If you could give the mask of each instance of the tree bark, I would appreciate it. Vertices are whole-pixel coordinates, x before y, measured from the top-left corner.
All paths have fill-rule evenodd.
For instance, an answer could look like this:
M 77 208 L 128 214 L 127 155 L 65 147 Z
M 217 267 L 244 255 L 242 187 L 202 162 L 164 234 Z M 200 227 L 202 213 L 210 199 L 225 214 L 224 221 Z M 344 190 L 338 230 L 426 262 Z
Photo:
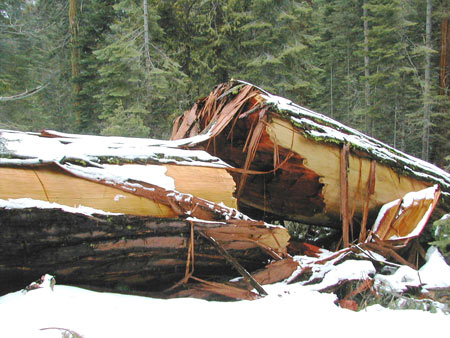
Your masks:
M 149 39 L 148 18 L 148 5 L 147 0 L 143 0 L 144 20 L 144 40 L 145 60 L 146 69 L 147 73 L 149 73 L 151 68 L 151 62 L 149 44 Z
M 77 4 L 77 0 L 70 0 L 69 13 L 69 24 L 71 36 L 71 57 L 72 77 L 74 100 L 74 109 L 77 115 L 77 124 L 80 129 L 82 124 L 81 115 L 79 109 L 79 98 L 78 98 L 81 88 L 79 81 L 79 77 L 80 73 L 79 65 L 80 57 L 78 45 L 78 39 Z
M 75 285 L 85 285 L 114 288 L 118 286 L 136 290 L 155 292 L 164 291 L 184 277 L 191 226 L 191 222 L 180 219 L 162 219 L 158 218 L 126 215 L 98 215 L 90 216 L 66 212 L 59 209 L 47 209 L 31 208 L 11 210 L 0 208 L 0 277 L 0 294 L 22 288 L 45 273 L 53 274 L 59 283 Z M 228 280 L 236 275 L 233 269 L 210 242 L 199 235 L 195 235 L 195 275 L 201 278 L 211 278 Z M 242 238 L 234 238 L 230 233 L 231 242 L 224 243 L 230 253 L 246 270 L 251 272 L 264 267 L 270 257 L 266 251 Z M 224 223 L 211 223 L 193 222 L 196 230 L 211 233 L 224 227 Z M 236 224 L 229 224 L 224 231 L 233 232 Z
M 426 15 L 426 46 L 427 48 L 425 56 L 425 70 L 424 93 L 423 97 L 424 103 L 423 125 L 422 140 L 422 159 L 428 162 L 429 156 L 430 130 L 431 107 L 430 98 L 431 72 L 431 29 L 432 21 L 431 23 L 432 7 L 432 0 L 427 0 Z
M 369 47 L 369 30 L 368 15 L 367 2 L 368 1 L 364 0 L 363 5 L 363 13 L 364 43 L 364 65 L 365 87 L 365 104 L 367 111 L 365 117 L 365 126 L 366 132 L 370 135 L 372 134 L 371 125 L 371 118 L 369 110 L 370 106 L 370 83 L 369 79 L 370 73 L 369 66 L 370 68 Z

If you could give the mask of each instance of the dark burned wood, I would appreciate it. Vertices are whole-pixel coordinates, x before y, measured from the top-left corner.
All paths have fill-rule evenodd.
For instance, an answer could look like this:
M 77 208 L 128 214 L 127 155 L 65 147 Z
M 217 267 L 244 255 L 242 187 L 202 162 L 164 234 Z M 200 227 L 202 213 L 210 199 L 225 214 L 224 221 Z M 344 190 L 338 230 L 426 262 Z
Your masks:
M 190 222 L 180 219 L 162 219 L 125 215 L 106 216 L 102 215 L 89 216 L 64 212 L 58 209 L 39 209 L 35 208 L 7 210 L 0 208 L 0 277 L 0 294 L 19 289 L 46 273 L 54 275 L 58 283 L 74 285 L 86 285 L 110 288 L 124 288 L 145 291 L 160 291 L 166 289 L 184 277 L 186 266 L 188 245 L 190 236 Z M 234 270 L 207 240 L 196 234 L 195 239 L 195 272 L 197 277 L 212 280 L 227 280 L 236 276 Z M 270 257 L 268 253 L 256 245 L 245 242 L 241 249 L 229 249 L 230 254 L 237 259 L 242 266 L 249 271 L 262 268 Z M 210 229 L 216 226 L 225 227 L 223 223 L 215 225 L 214 223 L 195 223 L 196 229 Z

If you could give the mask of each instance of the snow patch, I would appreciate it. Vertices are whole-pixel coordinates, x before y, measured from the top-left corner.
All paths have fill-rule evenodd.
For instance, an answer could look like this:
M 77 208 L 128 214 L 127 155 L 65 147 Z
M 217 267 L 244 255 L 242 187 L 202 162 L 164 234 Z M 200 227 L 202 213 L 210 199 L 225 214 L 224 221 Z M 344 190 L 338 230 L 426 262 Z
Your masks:
M 422 286 L 425 290 L 433 288 L 446 288 L 450 287 L 450 266 L 447 265 L 444 258 L 437 248 L 433 247 L 430 247 L 427 252 L 427 261 L 418 271 L 406 266 L 401 266 L 393 275 L 385 275 L 377 274 L 375 277 L 375 286 L 390 291 L 401 292 L 406 291 L 408 286 L 418 287 Z
M 120 199 L 125 198 L 126 198 L 126 196 L 119 194 L 118 194 L 114 197 L 114 201 L 118 202 Z
M 9 209 L 39 208 L 40 209 L 60 209 L 66 212 L 83 214 L 89 216 L 94 214 L 113 215 L 120 215 L 120 213 L 116 213 L 108 212 L 98 209 L 88 207 L 84 206 L 78 206 L 72 207 L 52 202 L 50 202 L 28 198 L 22 198 L 18 199 L 10 199 L 6 200 L 0 199 L 0 208 Z

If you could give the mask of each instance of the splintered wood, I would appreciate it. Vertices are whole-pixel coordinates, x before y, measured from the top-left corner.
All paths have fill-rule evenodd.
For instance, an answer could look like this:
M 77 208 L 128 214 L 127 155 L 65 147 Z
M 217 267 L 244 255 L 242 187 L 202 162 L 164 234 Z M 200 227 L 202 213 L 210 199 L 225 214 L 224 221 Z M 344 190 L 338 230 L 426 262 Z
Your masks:
M 415 160 L 375 140 L 342 125 L 322 115 L 315 113 L 246 83 L 232 82 L 217 86 L 208 97 L 201 99 L 174 124 L 172 139 L 177 140 L 196 135 L 204 135 L 209 137 L 190 144 L 185 148 L 201 149 L 221 158 L 235 167 L 228 169 L 235 181 L 238 207 L 254 218 L 272 220 L 292 220 L 310 224 L 353 230 L 352 224 L 356 224 L 356 231 L 360 231 L 360 241 L 366 237 L 367 224 L 373 222 L 380 206 L 409 192 L 422 190 L 439 181 L 449 197 L 450 176 L 437 168 L 426 167 L 420 168 Z M 345 147 L 346 169 L 341 169 L 341 147 Z M 344 233 L 344 247 L 357 238 L 351 238 Z M 342 196 L 343 190 L 349 191 Z

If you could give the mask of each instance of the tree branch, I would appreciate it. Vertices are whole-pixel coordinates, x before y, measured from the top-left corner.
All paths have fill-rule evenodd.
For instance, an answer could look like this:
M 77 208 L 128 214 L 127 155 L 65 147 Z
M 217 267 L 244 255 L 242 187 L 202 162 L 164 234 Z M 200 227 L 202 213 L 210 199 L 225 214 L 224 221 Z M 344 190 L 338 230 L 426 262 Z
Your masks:
M 28 97 L 37 93 L 45 88 L 49 85 L 49 82 L 44 85 L 40 86 L 39 86 L 29 91 L 27 90 L 24 92 L 16 95 L 5 97 L 1 97 L 0 95 L 0 102 L 7 101 L 12 101 L 22 99 Z

